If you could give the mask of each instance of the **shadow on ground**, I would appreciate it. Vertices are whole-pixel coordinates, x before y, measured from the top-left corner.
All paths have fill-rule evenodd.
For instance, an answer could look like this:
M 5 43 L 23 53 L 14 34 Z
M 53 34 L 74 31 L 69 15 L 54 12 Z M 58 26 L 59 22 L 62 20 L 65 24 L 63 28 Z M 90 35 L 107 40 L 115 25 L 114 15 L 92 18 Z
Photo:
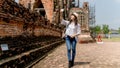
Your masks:
M 75 62 L 74 65 L 86 65 L 90 64 L 90 62 Z

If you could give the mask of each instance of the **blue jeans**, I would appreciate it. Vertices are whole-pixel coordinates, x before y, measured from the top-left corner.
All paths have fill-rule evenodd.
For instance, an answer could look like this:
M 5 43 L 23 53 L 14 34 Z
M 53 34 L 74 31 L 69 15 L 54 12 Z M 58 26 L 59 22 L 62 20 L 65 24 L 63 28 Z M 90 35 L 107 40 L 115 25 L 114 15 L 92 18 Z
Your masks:
M 70 61 L 74 61 L 76 53 L 76 44 L 77 42 L 75 38 L 71 38 L 68 36 L 65 38 L 67 49 L 68 60 Z

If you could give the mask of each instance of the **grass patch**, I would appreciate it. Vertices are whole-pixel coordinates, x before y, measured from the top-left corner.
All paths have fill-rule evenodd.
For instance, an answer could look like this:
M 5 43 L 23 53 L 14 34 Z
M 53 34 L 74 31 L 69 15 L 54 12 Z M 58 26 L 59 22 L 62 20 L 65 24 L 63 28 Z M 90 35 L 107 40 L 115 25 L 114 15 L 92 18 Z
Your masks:
M 109 38 L 111 39 L 106 38 L 102 38 L 103 42 L 120 42 L 120 38 Z

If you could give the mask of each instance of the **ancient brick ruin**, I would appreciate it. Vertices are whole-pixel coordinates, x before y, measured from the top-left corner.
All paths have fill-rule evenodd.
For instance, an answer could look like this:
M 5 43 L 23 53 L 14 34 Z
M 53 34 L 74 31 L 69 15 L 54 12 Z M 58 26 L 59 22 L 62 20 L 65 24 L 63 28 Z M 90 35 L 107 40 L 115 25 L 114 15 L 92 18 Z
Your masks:
M 59 27 L 55 26 L 54 25 L 54 24 L 49 23 L 49 21 L 44 18 L 44 17 L 40 15 L 36 12 L 33 12 L 28 9 L 24 8 L 22 5 L 18 5 L 16 2 L 9 0 L 1 0 L 0 3 L 1 1 L 0 12 L 0 24 L 1 28 L 0 26 L 1 31 L 0 36 L 12 36 L 21 35 L 26 33 L 28 35 L 32 35 L 39 36 L 44 34 L 49 35 L 49 34 L 53 35 L 55 34 L 59 36 L 60 36 L 60 34 L 56 34 L 60 32 L 60 31 Z M 45 29 L 45 30 L 43 30 L 42 29 Z M 47 31 L 45 31 L 46 29 L 47 30 Z M 57 33 L 53 33 L 56 32 L 57 32 Z M 40 31 L 39 29 L 40 29 L 41 29 Z M 50 29 L 48 30 L 47 29 Z M 44 32 L 41 32 L 42 31 Z M 51 32 L 52 31 L 54 32 Z M 44 33 L 45 32 L 47 33 Z M 52 33 L 54 34 L 51 34 Z
M 14 0 L 0 0 L 0 44 L 8 44 L 8 46 L 9 50 L 5 51 L 2 51 L 0 48 L 0 68 L 16 68 L 14 67 L 20 68 L 24 67 L 31 63 L 31 62 L 35 60 L 39 57 L 42 57 L 42 55 L 59 45 L 59 44 L 63 42 L 60 37 L 61 35 L 61 31 L 59 26 L 53 24 L 43 16 L 36 12 L 32 11 L 31 11 L 27 8 L 23 7 L 21 4 L 17 4 Z
M 19 3 L 25 7 L 31 10 L 32 11 L 33 11 L 35 10 L 39 12 L 40 9 L 40 14 L 47 17 L 50 21 L 51 23 L 52 21 L 53 12 L 54 10 L 53 11 L 54 7 L 53 0 L 20 0 Z

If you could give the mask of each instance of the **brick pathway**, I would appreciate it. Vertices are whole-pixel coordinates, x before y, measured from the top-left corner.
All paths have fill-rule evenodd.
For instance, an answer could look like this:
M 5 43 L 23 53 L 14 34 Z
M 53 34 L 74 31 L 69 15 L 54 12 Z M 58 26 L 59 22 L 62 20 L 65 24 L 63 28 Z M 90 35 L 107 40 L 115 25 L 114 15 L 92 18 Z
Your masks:
M 75 66 L 72 68 L 120 68 L 120 42 L 105 42 L 102 44 L 91 43 L 89 44 L 77 44 L 77 53 L 75 61 Z M 67 68 L 68 65 L 66 53 L 66 45 L 64 44 L 62 45 L 54 50 L 54 51 L 45 58 L 38 63 L 34 66 L 32 67 L 35 68 Z

